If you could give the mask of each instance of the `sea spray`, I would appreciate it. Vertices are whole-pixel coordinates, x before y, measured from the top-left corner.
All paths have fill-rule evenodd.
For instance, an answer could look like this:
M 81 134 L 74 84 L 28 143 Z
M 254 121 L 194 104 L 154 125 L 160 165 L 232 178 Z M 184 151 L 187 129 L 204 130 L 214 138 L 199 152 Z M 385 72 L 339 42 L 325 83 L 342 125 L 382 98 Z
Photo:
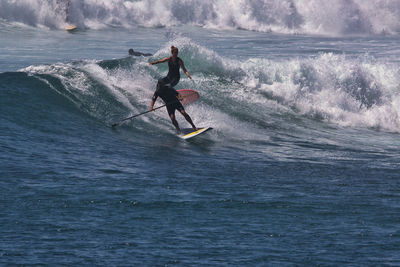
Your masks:
M 203 110 L 209 110 L 204 119 L 208 121 L 219 112 L 223 118 L 230 117 L 232 124 L 239 120 L 245 123 L 252 122 L 256 128 L 265 126 L 264 122 L 272 121 L 274 116 L 287 114 L 330 122 L 343 126 L 377 128 L 400 133 L 400 122 L 398 104 L 400 100 L 399 92 L 400 76 L 398 63 L 377 60 L 370 56 L 352 57 L 330 53 L 322 53 L 315 57 L 272 60 L 261 58 L 250 58 L 246 60 L 227 58 L 186 38 L 179 38 L 172 41 L 178 46 L 187 66 L 191 66 L 190 72 L 195 78 L 196 84 L 183 78 L 177 89 L 192 88 L 199 91 L 201 98 L 199 103 L 203 105 Z M 20 70 L 33 75 L 47 75 L 54 76 L 62 82 L 66 94 L 73 94 L 77 105 L 98 119 L 110 123 L 120 111 L 122 116 L 140 112 L 148 108 L 148 102 L 154 90 L 155 81 L 167 72 L 166 66 L 149 66 L 145 57 L 137 59 L 119 59 L 103 61 L 83 60 L 75 63 L 33 66 Z M 167 56 L 169 42 L 156 53 L 156 57 Z M 156 114 L 168 121 L 163 114 Z M 120 108 L 113 108 L 117 102 Z M 215 125 L 221 123 L 214 120 Z
M 400 34 L 400 2 L 396 0 L 340 0 L 336 1 L 324 0 L 264 0 L 260 1 L 242 0 L 238 1 L 220 0 L 209 1 L 193 0 L 145 0 L 131 1 L 125 0 L 107 1 L 83 0 L 85 1 L 71 0 L 67 9 L 62 1 L 57 0 L 42 0 L 38 1 L 26 0 L 12 1 L 0 0 L 0 19 L 12 22 L 21 22 L 29 25 L 53 28 L 64 28 L 67 19 L 82 28 L 98 29 L 113 26 L 129 28 L 138 27 L 170 27 L 184 25 L 190 25 L 216 29 L 239 29 L 264 32 L 271 32 L 289 34 L 307 34 L 328 35 L 332 36 L 354 34 L 362 35 L 391 34 Z

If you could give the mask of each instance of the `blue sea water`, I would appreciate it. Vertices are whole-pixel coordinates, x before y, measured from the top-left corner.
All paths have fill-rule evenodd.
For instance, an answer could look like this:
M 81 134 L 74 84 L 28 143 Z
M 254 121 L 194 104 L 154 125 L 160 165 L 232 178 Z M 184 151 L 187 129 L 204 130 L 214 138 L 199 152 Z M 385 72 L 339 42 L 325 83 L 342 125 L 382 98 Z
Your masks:
M 66 33 L 61 1 L 0 1 L 0 265 L 101 266 L 342 266 L 400 266 L 400 140 L 400 4 L 396 1 L 361 0 L 259 1 L 156 1 L 69 1 L 69 22 L 78 25 L 78 30 Z M 130 120 L 115 128 L 109 127 L 116 121 L 148 110 L 157 80 L 168 72 L 166 64 L 149 66 L 148 62 L 168 56 L 171 44 L 177 46 L 193 81 L 183 75 L 176 89 L 191 88 L 199 92 L 201 99 L 185 108 L 197 125 L 214 127 L 212 131 L 187 141 L 178 138 L 164 108 Z M 128 48 L 155 54 L 151 57 L 129 57 Z M 189 126 L 182 116 L 176 115 L 182 128 Z

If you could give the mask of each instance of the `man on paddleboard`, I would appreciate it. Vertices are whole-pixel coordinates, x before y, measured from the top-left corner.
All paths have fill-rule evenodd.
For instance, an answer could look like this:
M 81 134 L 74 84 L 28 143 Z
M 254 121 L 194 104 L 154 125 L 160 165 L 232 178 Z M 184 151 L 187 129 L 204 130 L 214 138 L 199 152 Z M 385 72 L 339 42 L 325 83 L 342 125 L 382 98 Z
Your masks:
M 181 111 L 180 112 L 191 125 L 196 132 L 197 129 L 190 117 L 185 111 L 180 101 L 178 101 L 182 99 L 178 93 L 173 87 L 179 82 L 180 78 L 180 67 L 190 79 L 192 79 L 190 75 L 186 69 L 182 60 L 178 56 L 178 48 L 171 46 L 171 52 L 172 56 L 153 62 L 148 63 L 151 65 L 168 62 L 169 71 L 166 77 L 159 80 L 157 84 L 157 88 L 152 98 L 150 107 L 150 111 L 152 111 L 156 100 L 159 95 L 166 104 L 167 110 L 170 118 L 178 133 L 178 135 L 181 131 L 175 117 L 175 110 Z

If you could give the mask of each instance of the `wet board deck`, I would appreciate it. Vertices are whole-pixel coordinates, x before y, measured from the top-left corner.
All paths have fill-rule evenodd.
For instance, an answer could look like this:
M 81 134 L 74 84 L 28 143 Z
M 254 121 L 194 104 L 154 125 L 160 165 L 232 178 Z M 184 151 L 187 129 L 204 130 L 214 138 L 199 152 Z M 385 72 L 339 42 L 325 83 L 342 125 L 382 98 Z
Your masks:
M 182 133 L 178 136 L 181 138 L 187 140 L 205 132 L 210 131 L 208 130 L 214 129 L 211 127 L 207 127 L 203 128 L 199 128 L 197 129 L 199 130 L 195 131 L 191 128 L 180 129 Z

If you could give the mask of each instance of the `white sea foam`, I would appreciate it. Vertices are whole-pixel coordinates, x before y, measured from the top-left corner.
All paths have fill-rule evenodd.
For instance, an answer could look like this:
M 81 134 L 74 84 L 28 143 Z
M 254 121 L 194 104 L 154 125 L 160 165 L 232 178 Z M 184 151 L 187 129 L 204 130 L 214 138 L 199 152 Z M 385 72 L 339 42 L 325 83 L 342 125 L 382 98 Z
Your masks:
M 186 52 L 185 59 L 194 61 L 191 65 L 196 67 L 192 71 L 199 72 L 197 79 L 197 87 L 218 106 L 225 104 L 219 102 L 222 98 L 229 105 L 235 105 L 250 112 L 252 117 L 258 117 L 262 120 L 268 121 L 270 112 L 283 113 L 292 112 L 299 115 L 328 121 L 343 126 L 377 128 L 389 131 L 400 132 L 400 70 L 398 63 L 385 60 L 378 60 L 370 56 L 350 57 L 328 53 L 324 53 L 312 58 L 298 58 L 276 61 L 263 58 L 251 58 L 245 61 L 223 58 L 213 51 L 193 43 L 186 38 L 179 38 L 173 41 Z M 260 117 L 260 113 L 267 116 Z
M 246 73 L 241 82 L 247 87 L 252 89 L 253 102 L 258 103 L 260 94 L 267 95 L 269 99 L 275 99 L 278 103 L 287 107 L 293 107 L 297 113 L 318 118 L 346 126 L 382 128 L 386 130 L 400 132 L 400 115 L 398 105 L 400 98 L 400 74 L 398 66 L 394 63 L 380 62 L 369 58 L 349 59 L 343 55 L 323 54 L 313 59 L 298 59 L 281 62 L 271 62 L 264 60 L 250 60 L 241 64 L 241 67 Z
M 16 1 L 0 0 L 0 19 L 12 22 L 20 22 L 36 26 L 43 25 L 50 28 L 61 28 L 65 26 L 66 20 L 79 26 L 96 29 L 110 26 L 133 27 L 137 26 L 152 27 L 168 27 L 187 24 L 216 29 L 242 29 L 255 31 L 283 33 L 298 33 L 332 35 L 359 34 L 365 35 L 372 34 L 400 34 L 400 2 L 396 0 L 339 0 L 335 1 L 327 0 L 241 0 L 237 1 L 225 0 L 139 0 L 135 1 L 121 0 L 108 1 L 104 0 L 71 0 L 68 7 L 63 0 L 20 0 Z
M 186 38 L 177 38 L 172 42 L 179 47 L 186 64 L 193 66 L 190 71 L 195 78 L 195 84 L 183 77 L 177 89 L 187 87 L 198 90 L 202 96 L 201 101 L 203 112 L 192 111 L 205 123 L 220 117 L 220 125 L 226 125 L 227 130 L 232 124 L 250 126 L 243 120 L 271 122 L 271 114 L 289 114 L 326 121 L 342 126 L 376 128 L 400 133 L 400 73 L 398 63 L 377 60 L 372 57 L 366 56 L 357 58 L 327 53 L 310 58 L 298 58 L 276 61 L 263 58 L 251 58 L 245 61 L 223 58 L 215 52 L 197 44 Z M 34 66 L 21 70 L 30 73 L 47 74 L 57 76 L 68 90 L 79 95 L 91 95 L 95 98 L 85 100 L 96 103 L 104 96 L 93 94 L 99 84 L 107 88 L 114 98 L 133 113 L 146 109 L 154 89 L 157 77 L 166 73 L 166 67 L 161 65 L 149 66 L 145 58 L 136 60 L 129 68 L 121 67 L 104 68 L 96 61 L 83 61 L 78 63 L 58 64 L 42 66 Z M 156 57 L 162 57 L 168 53 L 169 43 L 156 53 Z M 160 112 L 156 117 L 168 120 Z M 110 65 L 120 66 L 118 60 Z

